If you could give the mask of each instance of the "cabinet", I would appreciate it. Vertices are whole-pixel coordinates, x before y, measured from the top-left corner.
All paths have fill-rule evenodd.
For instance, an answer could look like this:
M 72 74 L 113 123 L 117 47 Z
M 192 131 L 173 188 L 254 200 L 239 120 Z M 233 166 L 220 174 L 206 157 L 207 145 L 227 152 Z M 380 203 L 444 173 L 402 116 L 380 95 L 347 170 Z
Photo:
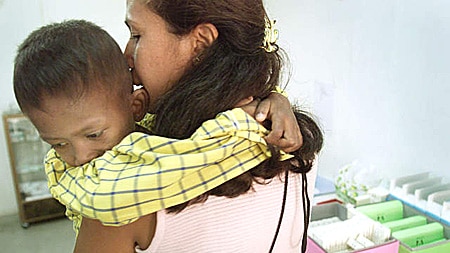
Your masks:
M 5 134 L 14 184 L 21 225 L 25 228 L 31 223 L 63 216 L 66 208 L 56 200 L 52 198 L 48 189 L 44 168 L 44 159 L 45 155 L 50 148 L 48 144 L 42 141 L 39 136 L 37 131 L 29 120 L 22 114 L 4 114 L 3 119 Z

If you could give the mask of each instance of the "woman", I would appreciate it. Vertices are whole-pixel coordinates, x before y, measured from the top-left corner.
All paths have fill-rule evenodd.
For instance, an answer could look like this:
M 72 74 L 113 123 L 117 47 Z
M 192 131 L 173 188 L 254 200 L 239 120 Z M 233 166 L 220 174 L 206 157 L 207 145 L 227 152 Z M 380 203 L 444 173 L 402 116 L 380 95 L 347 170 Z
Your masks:
M 245 98 L 266 98 L 278 83 L 281 70 L 281 57 L 276 45 L 264 34 L 270 34 L 271 24 L 267 19 L 262 1 L 220 0 L 214 1 L 206 0 L 188 1 L 166 0 L 128 0 L 126 21 L 131 33 L 125 54 L 132 70 L 134 82 L 143 85 L 150 93 L 150 111 L 156 114 L 152 128 L 153 133 L 173 138 L 188 138 L 205 120 L 213 118 L 217 113 L 232 108 Z M 277 161 L 277 148 L 273 149 L 273 158 L 238 177 L 186 203 L 144 216 L 131 224 L 119 227 L 106 227 L 96 220 L 83 219 L 74 252 L 133 252 L 136 245 L 139 252 L 268 252 L 273 250 L 277 252 L 297 252 L 304 243 L 309 208 L 306 204 L 307 200 L 305 180 L 309 182 L 309 195 L 314 181 L 315 171 L 308 173 L 309 181 L 305 175 L 313 166 L 313 162 L 322 145 L 322 136 L 316 124 L 305 115 L 296 113 L 304 136 L 304 143 L 301 149 L 295 152 L 296 158 L 286 162 Z M 283 192 L 287 192 L 284 216 L 278 229 Z

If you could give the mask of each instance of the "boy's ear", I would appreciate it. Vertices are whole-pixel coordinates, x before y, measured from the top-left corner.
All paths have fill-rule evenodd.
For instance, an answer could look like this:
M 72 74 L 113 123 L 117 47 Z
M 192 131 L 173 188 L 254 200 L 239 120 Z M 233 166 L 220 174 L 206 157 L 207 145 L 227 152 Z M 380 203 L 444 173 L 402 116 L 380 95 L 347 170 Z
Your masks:
M 217 28 L 213 24 L 209 23 L 203 23 L 198 25 L 191 31 L 191 35 L 194 39 L 194 53 L 197 58 L 201 53 L 202 53 L 205 48 L 207 48 L 212 45 L 212 43 L 216 40 L 219 35 Z
M 133 96 L 132 107 L 134 119 L 137 122 L 142 120 L 146 114 L 149 108 L 149 95 L 145 89 L 144 88 L 140 88 L 133 91 L 132 96 Z

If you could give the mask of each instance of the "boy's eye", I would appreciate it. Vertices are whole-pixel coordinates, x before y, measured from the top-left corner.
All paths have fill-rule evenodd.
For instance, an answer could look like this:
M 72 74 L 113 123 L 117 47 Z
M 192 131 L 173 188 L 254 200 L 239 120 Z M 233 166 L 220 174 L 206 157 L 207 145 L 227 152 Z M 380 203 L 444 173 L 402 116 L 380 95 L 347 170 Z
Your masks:
M 51 144 L 51 148 L 52 148 L 56 149 L 61 148 L 68 145 L 68 143 L 63 142 L 61 143 Z
M 86 136 L 87 138 L 92 139 L 100 137 L 103 133 L 103 131 L 98 131 L 100 132 L 93 133 Z

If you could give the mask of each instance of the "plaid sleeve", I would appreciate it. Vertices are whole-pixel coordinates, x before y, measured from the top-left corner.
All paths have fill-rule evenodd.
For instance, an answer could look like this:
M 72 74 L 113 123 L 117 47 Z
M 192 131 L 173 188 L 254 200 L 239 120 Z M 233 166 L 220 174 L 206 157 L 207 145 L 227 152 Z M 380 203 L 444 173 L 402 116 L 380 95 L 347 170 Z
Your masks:
M 148 135 L 141 133 L 133 133 L 128 136 L 118 145 L 100 157 L 80 167 L 69 167 L 53 149 L 49 152 L 46 159 L 46 172 L 51 193 L 57 199 L 67 207 L 69 216 L 74 217 L 78 215 L 100 220 L 104 225 L 118 226 L 132 222 L 142 216 L 172 206 L 183 203 L 233 178 L 254 167 L 269 157 L 270 153 L 263 138 L 267 131 L 251 117 L 238 108 L 221 114 L 216 119 L 205 122 L 193 135 L 190 139 L 180 140 Z M 81 218 L 72 218 L 80 222 Z M 290 157 L 286 154 L 284 158 Z

